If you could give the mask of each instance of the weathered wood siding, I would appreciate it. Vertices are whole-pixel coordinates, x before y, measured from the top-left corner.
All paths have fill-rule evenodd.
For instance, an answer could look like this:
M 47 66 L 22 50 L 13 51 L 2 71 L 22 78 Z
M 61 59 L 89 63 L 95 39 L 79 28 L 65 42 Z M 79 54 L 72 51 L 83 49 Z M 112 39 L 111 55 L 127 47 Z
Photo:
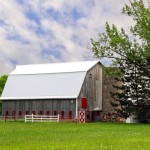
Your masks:
M 15 111 L 15 113 L 16 119 L 19 115 L 19 111 L 21 111 L 22 116 L 24 116 L 27 110 L 28 112 L 28 114 L 32 114 L 32 111 L 36 111 L 34 112 L 38 115 L 39 115 L 41 110 L 42 112 L 43 113 L 41 114 L 46 115 L 47 111 L 50 111 L 50 115 L 54 115 L 54 111 L 57 111 L 58 114 L 61 114 L 61 111 L 64 111 L 64 115 L 66 118 L 69 114 L 69 111 L 72 111 L 72 117 L 75 118 L 76 112 L 76 101 L 74 99 L 70 100 L 51 100 L 46 100 L 42 99 L 44 100 L 3 100 L 2 103 L 2 115 L 5 116 L 7 110 L 9 116 L 12 116 L 12 112 Z
M 96 65 L 88 71 L 84 81 L 83 85 L 81 89 L 80 94 L 78 98 L 78 110 L 82 110 L 81 103 L 81 98 L 85 97 L 86 99 L 87 97 L 87 108 L 83 110 L 88 111 L 92 111 L 95 109 L 93 108 L 100 107 L 98 108 L 102 109 L 102 69 L 100 65 L 101 64 L 98 64 Z

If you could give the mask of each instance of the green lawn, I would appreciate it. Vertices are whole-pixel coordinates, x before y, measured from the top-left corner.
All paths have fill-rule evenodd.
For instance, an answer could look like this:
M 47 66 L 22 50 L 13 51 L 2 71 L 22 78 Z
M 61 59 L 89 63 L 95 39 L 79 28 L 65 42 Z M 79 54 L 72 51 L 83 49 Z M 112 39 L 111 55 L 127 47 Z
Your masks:
M 150 150 L 150 124 L 131 124 L 99 123 L 89 123 L 85 124 L 67 123 L 35 123 L 13 122 L 0 122 L 0 150 L 29 150 L 36 150 L 40 149 L 49 150 L 47 149 L 54 150 Z

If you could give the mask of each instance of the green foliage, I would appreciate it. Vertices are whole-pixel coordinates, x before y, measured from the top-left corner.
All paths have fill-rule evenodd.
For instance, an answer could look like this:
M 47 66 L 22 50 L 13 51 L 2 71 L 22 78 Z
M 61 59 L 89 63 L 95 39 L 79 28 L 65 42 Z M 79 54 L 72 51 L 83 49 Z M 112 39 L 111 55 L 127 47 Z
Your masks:
M 0 97 L 1 95 L 3 90 L 8 77 L 7 75 L 4 75 L 0 77 Z
M 0 149 L 5 150 L 44 150 L 102 150 L 140 150 L 144 149 L 145 150 L 149 150 L 150 135 L 148 131 L 150 130 L 150 126 L 145 124 L 146 125 L 140 124 L 126 124 L 104 123 L 88 123 L 84 124 L 68 123 L 35 123 L 13 122 L 0 122 L 0 135 L 1 139 L 0 142 Z
M 115 101 L 111 103 L 120 116 L 126 118 L 132 114 L 136 114 L 139 115 L 145 111 L 145 107 L 147 108 L 150 104 L 150 57 L 150 8 L 141 0 L 134 0 L 133 2 L 129 1 L 131 5 L 125 5 L 122 10 L 123 15 L 127 15 L 133 19 L 136 25 L 130 27 L 130 31 L 129 36 L 122 27 L 119 31 L 115 25 L 110 26 L 109 23 L 106 23 L 106 31 L 99 34 L 99 39 L 97 40 L 91 39 L 92 46 L 92 50 L 96 58 L 107 58 L 112 60 L 112 68 L 119 68 L 115 71 L 110 67 L 104 70 L 106 75 L 116 77 L 117 82 L 118 81 L 123 83 L 117 86 L 115 84 L 113 88 L 116 88 L 116 92 L 111 94 Z
M 0 97 L 2 93 L 6 82 L 8 77 L 7 75 L 4 75 L 0 77 Z M 0 116 L 2 113 L 2 103 L 0 99 Z

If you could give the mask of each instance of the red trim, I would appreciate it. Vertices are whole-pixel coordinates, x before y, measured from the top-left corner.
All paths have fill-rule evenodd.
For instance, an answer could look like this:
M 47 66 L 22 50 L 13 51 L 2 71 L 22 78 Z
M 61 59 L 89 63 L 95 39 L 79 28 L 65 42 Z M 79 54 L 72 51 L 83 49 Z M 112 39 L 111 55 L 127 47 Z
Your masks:
M 5 113 L 5 117 L 7 118 L 9 113 L 7 110 Z
M 15 116 L 15 111 L 12 111 L 12 117 L 14 120 Z
M 28 111 L 26 111 L 26 115 L 28 115 Z
M 64 119 L 64 111 L 61 111 L 61 119 Z
M 46 114 L 48 116 L 50 116 L 50 111 L 47 111 Z
M 39 115 L 43 115 L 43 112 L 41 111 L 39 111 Z
M 35 115 L 35 111 L 32 111 L 32 114 Z
M 69 111 L 69 119 L 72 119 L 72 111 Z
M 86 114 L 86 119 L 88 119 L 89 121 L 90 117 L 90 111 L 87 111 Z
M 57 111 L 55 109 L 54 114 L 54 116 L 57 116 Z
M 22 112 L 20 110 L 18 113 L 18 117 L 21 118 L 22 114 Z

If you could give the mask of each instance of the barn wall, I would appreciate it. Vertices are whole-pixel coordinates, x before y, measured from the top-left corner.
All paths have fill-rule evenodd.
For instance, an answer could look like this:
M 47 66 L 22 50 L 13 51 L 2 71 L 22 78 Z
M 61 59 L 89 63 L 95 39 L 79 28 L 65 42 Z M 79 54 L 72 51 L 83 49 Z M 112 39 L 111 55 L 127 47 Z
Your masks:
M 82 97 L 86 97 L 87 99 L 87 109 L 85 110 L 93 111 L 94 108 L 98 106 L 102 109 L 102 70 L 100 66 L 100 64 L 95 65 L 92 69 L 90 69 L 87 73 L 87 74 L 85 78 L 85 80 L 81 89 L 80 94 L 78 99 L 79 101 L 78 109 L 80 110 L 82 109 L 81 106 L 81 99 Z
M 97 65 L 92 68 L 87 74 L 81 90 L 78 100 L 78 110 L 81 110 L 90 111 L 90 120 L 88 121 L 94 121 L 98 120 L 105 121 L 119 121 L 124 122 L 124 120 L 118 116 L 116 112 L 110 102 L 112 102 L 114 101 L 112 97 L 111 96 L 110 92 L 114 92 L 116 89 L 113 88 L 113 85 L 117 85 L 121 84 L 121 83 L 117 81 L 112 77 L 107 77 L 103 75 L 102 69 L 98 63 Z M 86 109 L 82 109 L 81 104 L 81 99 L 82 97 L 86 97 L 87 99 L 87 107 Z M 97 107 L 99 107 L 101 111 L 95 111 L 93 110 Z M 96 117 L 98 118 L 95 118 Z
M 98 108 L 102 109 L 102 70 L 100 66 L 100 64 L 98 64 L 96 65 L 88 71 L 86 76 L 82 87 L 78 98 L 78 110 L 81 110 L 90 111 L 90 118 L 92 118 L 92 113 L 91 113 L 96 107 L 100 107 Z M 86 99 L 87 97 L 87 108 L 85 109 L 82 108 L 81 103 L 81 99 L 85 97 Z
M 2 115 L 4 116 L 6 115 L 6 111 L 8 111 L 8 116 L 12 116 L 12 112 L 15 111 L 15 115 L 17 119 L 19 115 L 19 112 L 20 110 L 23 117 L 26 113 L 27 110 L 28 112 L 28 114 L 32 114 L 33 110 L 38 116 L 40 113 L 41 110 L 42 112 L 42 114 L 45 115 L 47 114 L 47 111 L 50 111 L 50 115 L 54 115 L 54 111 L 58 111 L 56 112 L 61 115 L 61 111 L 64 111 L 64 116 L 67 117 L 68 117 L 69 113 L 69 111 L 72 111 L 72 117 L 75 118 L 76 110 L 76 105 L 75 100 L 12 100 L 3 100 L 2 103 L 3 108 L 2 111 Z

